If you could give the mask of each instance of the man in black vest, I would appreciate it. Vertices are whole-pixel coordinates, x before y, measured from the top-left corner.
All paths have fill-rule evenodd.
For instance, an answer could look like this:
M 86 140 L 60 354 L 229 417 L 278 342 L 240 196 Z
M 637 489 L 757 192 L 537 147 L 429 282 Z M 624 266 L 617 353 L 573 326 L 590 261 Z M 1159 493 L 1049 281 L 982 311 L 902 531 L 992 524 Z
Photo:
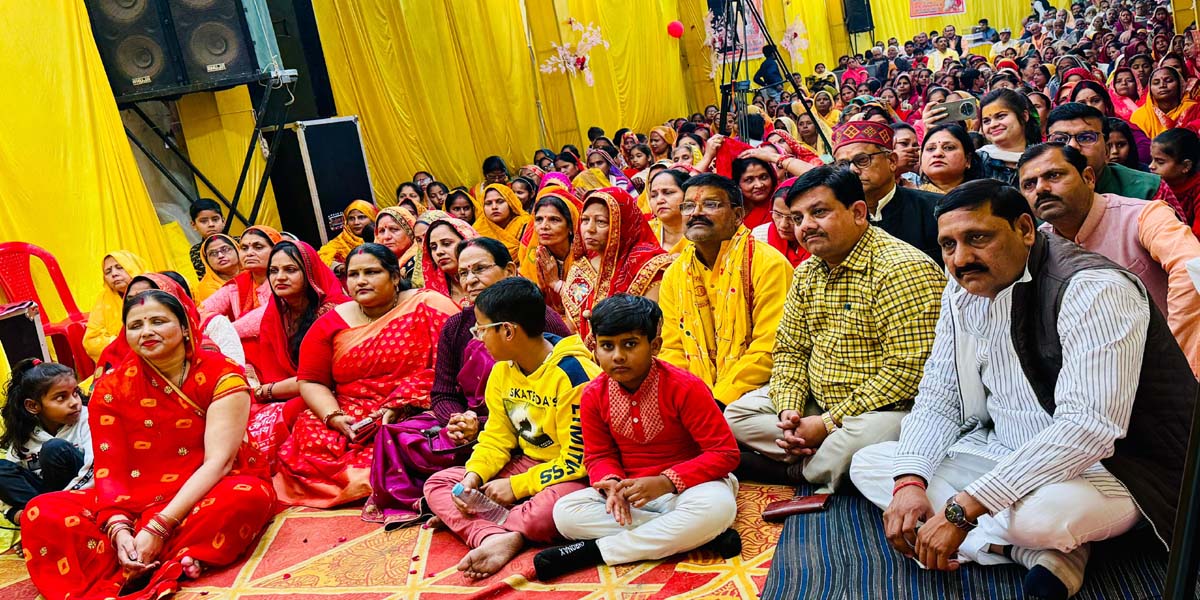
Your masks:
M 1146 517 L 1165 546 L 1171 536 L 1197 386 L 1185 357 L 1136 276 L 1111 262 L 1064 239 L 1038 232 L 1028 205 L 1017 190 L 994 180 L 978 180 L 963 185 L 946 195 L 938 207 L 939 244 L 952 279 L 945 290 L 933 348 L 911 414 L 902 422 L 900 440 L 867 447 L 855 456 L 850 477 L 865 496 L 884 509 L 884 524 L 890 544 L 930 569 L 952 570 L 963 560 L 989 564 L 1015 562 L 1027 567 L 1025 594 L 1044 598 L 1067 598 L 1080 590 L 1091 542 L 1119 536 Z
M 937 225 L 933 212 L 940 196 L 924 191 L 906 188 L 897 185 L 898 158 L 894 151 L 894 133 L 888 125 L 865 121 L 848 121 L 834 130 L 833 141 L 836 166 L 851 169 L 862 181 L 870 223 L 922 251 L 940 264 L 942 259 L 937 243 Z

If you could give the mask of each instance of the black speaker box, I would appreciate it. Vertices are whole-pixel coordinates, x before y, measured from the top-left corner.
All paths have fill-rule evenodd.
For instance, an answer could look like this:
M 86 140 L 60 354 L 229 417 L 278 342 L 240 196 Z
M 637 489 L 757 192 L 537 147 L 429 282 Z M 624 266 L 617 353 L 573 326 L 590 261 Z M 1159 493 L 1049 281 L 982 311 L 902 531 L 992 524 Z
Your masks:
M 165 4 L 157 0 L 88 0 L 87 4 L 92 23 L 93 33 L 114 94 L 118 98 L 132 94 L 155 93 L 174 88 L 185 82 L 186 77 L 177 53 L 175 36 Z
M 843 5 L 847 30 L 851 34 L 866 33 L 874 30 L 873 18 L 870 0 L 843 0 Z
M 216 87 L 228 80 L 242 80 L 255 74 L 257 67 L 253 47 L 241 3 L 237 0 L 174 0 L 169 3 L 178 45 L 189 82 L 196 84 L 208 84 Z

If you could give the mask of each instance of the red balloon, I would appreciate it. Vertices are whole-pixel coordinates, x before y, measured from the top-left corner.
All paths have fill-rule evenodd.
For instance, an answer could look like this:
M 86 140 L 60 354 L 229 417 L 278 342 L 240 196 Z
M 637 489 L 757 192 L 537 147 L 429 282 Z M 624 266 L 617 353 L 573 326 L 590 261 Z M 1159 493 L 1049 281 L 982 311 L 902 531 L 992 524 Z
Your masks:
M 670 36 L 674 38 L 681 38 L 684 32 L 684 28 L 682 23 L 678 21 L 671 21 L 667 27 L 667 31 Z

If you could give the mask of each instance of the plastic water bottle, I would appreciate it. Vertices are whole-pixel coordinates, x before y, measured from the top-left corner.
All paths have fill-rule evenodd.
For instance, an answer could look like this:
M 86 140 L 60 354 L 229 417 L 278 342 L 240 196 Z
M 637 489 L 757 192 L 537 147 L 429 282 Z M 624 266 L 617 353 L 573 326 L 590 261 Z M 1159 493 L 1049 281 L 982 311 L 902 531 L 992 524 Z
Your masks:
M 461 482 L 452 488 L 452 494 L 464 502 L 468 508 L 469 512 L 476 516 L 495 523 L 499 525 L 503 524 L 509 514 L 509 510 L 493 501 L 486 495 L 474 489 L 466 490 Z

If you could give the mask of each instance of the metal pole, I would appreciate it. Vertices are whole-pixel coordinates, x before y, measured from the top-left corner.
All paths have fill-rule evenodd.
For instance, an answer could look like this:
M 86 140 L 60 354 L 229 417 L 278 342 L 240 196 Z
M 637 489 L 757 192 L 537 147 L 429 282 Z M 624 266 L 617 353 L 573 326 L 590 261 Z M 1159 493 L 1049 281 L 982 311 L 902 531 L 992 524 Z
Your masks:
M 273 86 L 268 83 L 258 110 L 255 115 L 255 124 L 242 166 L 231 202 L 236 206 L 239 201 L 240 195 L 246 180 L 260 132 L 260 123 L 267 110 Z M 225 233 L 229 232 L 232 223 L 226 220 Z M 254 210 L 253 209 L 249 225 L 253 225 Z
M 127 126 L 124 129 L 127 136 L 145 155 L 164 176 L 191 202 L 195 202 L 197 198 L 193 198 L 194 190 L 190 189 L 184 184 L 155 156 L 148 149 L 133 133 Z
M 161 130 L 144 112 L 136 102 L 129 106 L 151 129 L 165 144 L 191 171 L 218 199 L 230 209 L 231 215 L 237 218 L 244 224 L 249 225 L 246 219 L 238 212 L 236 208 L 194 164 L 182 151 L 170 136 Z

